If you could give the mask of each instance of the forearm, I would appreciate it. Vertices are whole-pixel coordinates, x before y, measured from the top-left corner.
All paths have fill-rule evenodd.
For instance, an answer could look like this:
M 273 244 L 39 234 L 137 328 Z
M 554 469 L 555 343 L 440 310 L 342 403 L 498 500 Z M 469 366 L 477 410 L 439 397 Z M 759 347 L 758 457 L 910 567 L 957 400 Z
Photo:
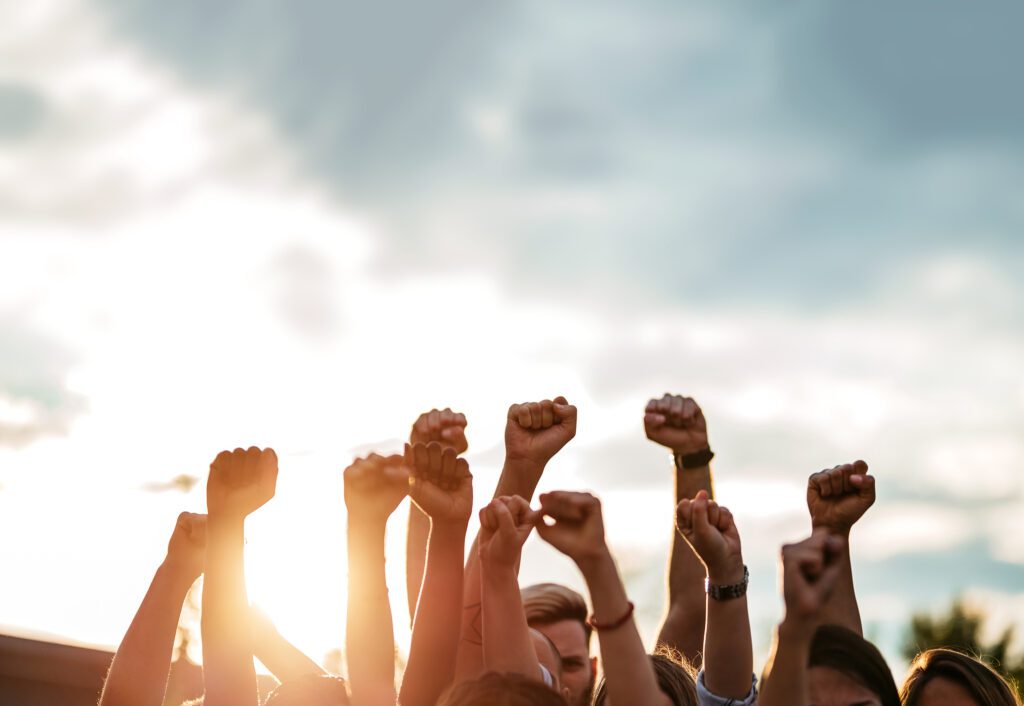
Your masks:
M 203 606 L 201 624 L 203 643 L 205 702 L 207 706 L 251 706 L 259 702 L 253 660 L 244 572 L 244 518 L 236 517 L 221 518 L 210 515 L 208 520 L 206 569 L 203 590 Z
M 253 619 L 253 644 L 254 654 L 280 683 L 308 675 L 327 675 L 324 669 L 281 635 L 273 626 Z
M 98 706 L 161 706 L 163 702 L 177 628 L 183 603 L 195 577 L 184 574 L 166 561 L 159 567 L 147 592 L 112 661 Z
M 403 706 L 433 706 L 444 690 L 454 681 L 462 610 L 463 563 L 466 529 L 465 525 L 438 525 L 430 529 L 429 547 L 420 604 L 426 609 L 416 612 L 408 663 L 403 680 L 399 702 Z
M 483 671 L 481 579 L 478 555 L 478 543 L 475 537 L 466 564 L 463 589 L 463 601 L 462 624 L 456 671 L 458 681 L 473 678 Z M 544 470 L 545 465 L 507 456 L 493 497 L 518 495 L 528 501 L 532 499 Z
M 385 704 L 392 706 L 395 700 L 394 681 L 394 639 L 392 618 L 385 577 L 385 522 L 353 522 L 350 516 L 348 528 L 348 548 L 349 578 L 346 635 L 346 655 L 353 703 L 375 706 Z
M 422 586 L 426 562 L 427 545 L 430 532 L 430 518 L 414 503 L 410 502 L 406 546 L 406 579 L 410 624 L 414 623 L 417 604 Z
M 708 596 L 706 610 L 707 620 L 704 642 L 703 664 L 705 683 L 712 693 L 726 698 L 741 699 L 747 696 L 751 689 L 753 669 L 752 641 L 747 600 L 746 596 L 725 600 L 715 600 Z M 710 580 L 717 585 L 732 585 L 743 581 L 742 565 L 737 569 L 727 572 L 711 572 Z
M 851 558 L 849 547 L 849 532 L 841 534 L 845 540 L 842 554 L 839 558 L 839 572 L 835 586 L 831 595 L 824 604 L 821 614 L 821 624 L 832 624 L 841 626 L 851 630 L 859 635 L 863 635 L 863 628 L 854 586 Z
M 625 623 L 613 629 L 599 630 L 598 637 L 602 664 L 604 668 L 609 701 L 614 704 L 633 704 L 637 706 L 664 706 L 668 699 L 659 689 L 654 671 L 637 630 L 634 619 L 630 617 Z M 597 622 L 607 624 L 618 620 L 631 609 L 620 575 L 608 550 L 601 555 L 578 563 L 587 584 Z
M 516 673 L 538 681 L 541 677 L 539 663 L 531 638 L 518 585 L 515 568 L 507 566 L 489 566 L 482 564 L 483 657 L 485 670 L 503 673 Z
M 692 548 L 673 527 L 673 535 L 668 575 L 668 608 L 659 636 L 659 642 L 680 651 L 692 664 L 700 664 L 703 637 L 705 630 L 705 598 L 703 586 L 705 575 L 704 566 Z M 710 466 L 683 470 L 675 468 L 675 501 L 673 508 L 683 499 L 693 499 L 699 491 L 703 490 L 713 499 L 713 487 Z
M 773 653 L 766 667 L 758 700 L 758 706 L 807 706 L 809 701 L 808 670 L 808 663 L 813 626 L 789 624 L 784 620 L 778 628 Z

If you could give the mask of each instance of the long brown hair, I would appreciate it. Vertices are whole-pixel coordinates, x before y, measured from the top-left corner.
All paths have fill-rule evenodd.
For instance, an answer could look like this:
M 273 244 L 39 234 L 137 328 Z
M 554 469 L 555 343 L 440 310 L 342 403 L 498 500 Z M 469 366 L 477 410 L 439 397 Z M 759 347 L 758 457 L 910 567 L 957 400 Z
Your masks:
M 691 665 L 676 651 L 660 645 L 655 654 L 650 656 L 660 690 L 670 699 L 674 706 L 698 706 L 696 690 L 695 671 Z M 605 681 L 603 677 L 594 695 L 593 706 L 605 706 L 607 702 L 607 693 Z
M 901 699 L 904 706 L 915 706 L 918 702 L 926 684 L 935 678 L 944 678 L 965 688 L 981 706 L 1022 706 L 1017 690 L 1000 675 L 982 661 L 964 653 L 949 649 L 932 649 L 919 654 L 914 660 L 901 690 Z
M 844 674 L 874 692 L 879 698 L 883 706 L 899 706 L 900 702 L 897 688 L 891 672 L 882 655 L 874 645 L 856 633 L 836 625 L 823 625 L 817 629 L 812 641 L 808 666 L 830 668 Z

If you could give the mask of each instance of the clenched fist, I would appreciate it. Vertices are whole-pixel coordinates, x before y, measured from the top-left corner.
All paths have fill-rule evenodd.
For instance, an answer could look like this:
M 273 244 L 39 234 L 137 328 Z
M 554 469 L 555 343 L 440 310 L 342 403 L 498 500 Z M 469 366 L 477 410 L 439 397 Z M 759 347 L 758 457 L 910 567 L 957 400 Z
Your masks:
M 454 524 L 467 524 L 472 511 L 472 478 L 467 461 L 458 457 L 453 447 L 443 447 L 438 441 L 426 444 L 420 443 L 405 446 L 405 461 L 411 472 L 410 495 L 417 506 L 435 522 Z
M 835 533 L 842 534 L 848 533 L 853 525 L 875 501 L 875 478 L 867 473 L 868 467 L 864 461 L 859 460 L 851 464 L 845 464 L 813 474 L 808 478 L 807 501 L 813 528 L 826 528 Z
M 438 442 L 444 447 L 452 447 L 457 455 L 467 452 L 468 444 L 465 434 L 467 422 L 465 415 L 461 413 L 455 413 L 449 407 L 443 410 L 435 409 L 420 415 L 413 426 L 410 435 L 410 443 L 414 445 L 420 443 Z
M 478 541 L 478 551 L 481 562 L 488 565 L 514 567 L 520 559 L 522 547 L 536 524 L 540 521 L 540 513 L 533 511 L 526 500 L 518 496 L 502 496 L 493 500 L 479 512 L 481 525 Z
M 385 524 L 388 518 L 407 495 L 409 490 L 409 472 L 402 457 L 398 455 L 384 457 L 377 454 L 371 454 L 365 458 L 358 458 L 344 470 L 344 497 L 350 521 Z
M 540 520 L 536 525 L 538 533 L 544 540 L 579 564 L 607 553 L 601 504 L 598 498 L 588 493 L 564 491 L 557 491 L 540 495 L 540 512 L 543 517 L 553 520 L 552 525 Z
M 273 449 L 269 448 L 262 450 L 255 446 L 245 450 L 238 448 L 231 452 L 225 451 L 220 452 L 211 465 L 207 485 L 207 498 L 208 514 L 212 517 L 226 517 L 243 518 L 263 505 L 274 496 L 278 471 L 278 459 Z
M 845 540 L 825 530 L 816 530 L 809 538 L 799 543 L 783 546 L 782 554 L 783 590 L 786 608 L 786 620 L 806 623 L 814 621 L 824 606 L 835 586 L 840 570 L 839 557 L 845 545 Z
M 660 399 L 651 399 L 645 409 L 644 422 L 646 435 L 649 439 L 682 455 L 691 454 L 708 448 L 708 438 L 705 418 L 700 408 L 692 398 L 667 393 Z
M 511 405 L 508 411 L 505 435 L 506 455 L 510 460 L 527 462 L 543 466 L 576 435 L 577 411 L 575 406 L 570 405 L 564 397 L 559 396 L 552 400 Z
M 182 512 L 177 519 L 174 530 L 168 544 L 167 556 L 165 562 L 193 580 L 203 573 L 206 543 L 206 515 L 186 512 Z
M 709 500 L 705 491 L 701 490 L 693 500 L 683 498 L 677 506 L 677 529 L 694 550 L 706 568 L 710 582 L 720 585 L 737 584 L 743 580 L 744 568 L 739 534 L 732 515 L 728 509 L 720 506 L 713 500 Z

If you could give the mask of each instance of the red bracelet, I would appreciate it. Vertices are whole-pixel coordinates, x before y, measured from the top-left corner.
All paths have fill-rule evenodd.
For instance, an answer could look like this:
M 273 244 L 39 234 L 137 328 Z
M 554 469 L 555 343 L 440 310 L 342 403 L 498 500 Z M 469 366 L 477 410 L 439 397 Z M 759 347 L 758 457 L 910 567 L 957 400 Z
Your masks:
M 604 623 L 600 623 L 596 620 L 594 614 L 588 617 L 586 623 L 590 628 L 596 631 L 608 631 L 616 629 L 622 626 L 632 618 L 635 607 L 633 602 L 629 600 L 627 612 L 618 619 L 612 622 Z

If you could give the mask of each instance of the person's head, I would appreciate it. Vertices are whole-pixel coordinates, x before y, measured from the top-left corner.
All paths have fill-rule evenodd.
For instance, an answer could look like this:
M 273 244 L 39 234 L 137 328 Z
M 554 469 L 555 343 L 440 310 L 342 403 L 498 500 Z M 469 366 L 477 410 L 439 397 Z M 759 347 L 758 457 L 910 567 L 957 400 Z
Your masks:
M 568 688 L 571 695 L 570 706 L 585 706 L 589 704 L 596 676 L 596 659 L 591 659 L 589 647 L 591 628 L 587 625 L 588 607 L 583 597 L 571 589 L 554 583 L 543 583 L 526 587 L 522 591 L 523 604 L 529 626 L 543 633 L 554 645 L 561 658 L 562 668 L 562 684 Z
M 913 662 L 901 690 L 901 698 L 904 706 L 1020 706 L 1021 702 L 1014 689 L 1006 680 L 984 663 L 968 655 L 948 649 L 932 649 L 918 655 Z
M 530 628 L 529 630 L 535 652 L 539 663 L 551 676 L 552 680 L 551 687 L 562 695 L 567 704 L 571 699 L 572 694 L 562 681 L 563 672 L 560 654 L 555 645 L 546 635 L 535 628 Z
M 349 700 L 345 681 L 338 677 L 327 675 L 308 675 L 283 682 L 270 693 L 263 706 L 349 706 Z
M 824 625 L 816 631 L 811 645 L 808 674 L 811 694 L 811 703 L 817 706 L 900 706 L 899 696 L 892 674 L 880 652 L 871 643 L 850 630 L 835 625 Z
M 673 706 L 698 706 L 698 700 L 694 670 L 678 652 L 662 646 L 656 653 L 650 656 L 660 690 L 669 698 Z M 605 680 L 603 678 L 594 693 L 593 706 L 622 706 L 611 703 L 608 697 Z
M 565 702 L 559 694 L 539 681 L 515 674 L 503 674 L 489 672 L 477 679 L 464 681 L 450 688 L 440 699 L 437 706 L 565 706 Z

